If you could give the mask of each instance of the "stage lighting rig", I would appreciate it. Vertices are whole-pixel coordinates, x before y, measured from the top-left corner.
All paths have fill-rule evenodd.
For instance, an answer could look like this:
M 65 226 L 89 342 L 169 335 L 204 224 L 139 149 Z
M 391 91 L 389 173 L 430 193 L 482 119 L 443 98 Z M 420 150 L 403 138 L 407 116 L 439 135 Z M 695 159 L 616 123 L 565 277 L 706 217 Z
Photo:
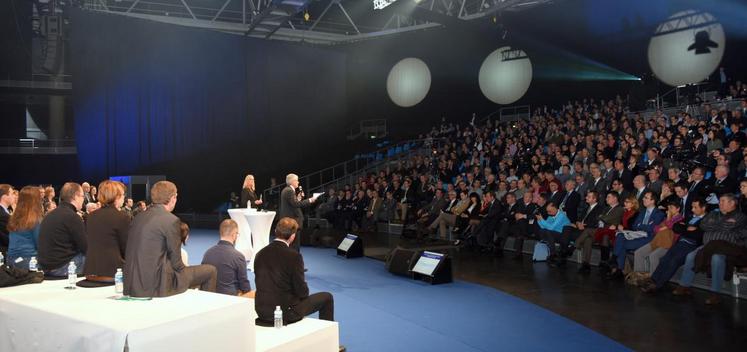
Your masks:
M 380 10 L 385 8 L 395 2 L 397 0 L 373 0 L 374 8 L 374 10 Z

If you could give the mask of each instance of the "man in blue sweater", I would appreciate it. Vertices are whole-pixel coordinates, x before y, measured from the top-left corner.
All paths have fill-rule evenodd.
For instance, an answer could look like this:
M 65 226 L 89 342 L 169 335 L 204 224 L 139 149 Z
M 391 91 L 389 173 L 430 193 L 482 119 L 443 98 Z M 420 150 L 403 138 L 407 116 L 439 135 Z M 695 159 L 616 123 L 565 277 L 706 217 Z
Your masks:
M 562 236 L 563 227 L 570 224 L 570 221 L 565 212 L 559 209 L 557 204 L 551 201 L 547 203 L 546 208 L 548 217 L 546 219 L 540 214 L 536 215 L 537 224 L 539 228 L 539 237 L 547 243 L 550 253 L 550 258 L 548 258 L 548 263 L 553 263 L 555 257 L 555 244 Z

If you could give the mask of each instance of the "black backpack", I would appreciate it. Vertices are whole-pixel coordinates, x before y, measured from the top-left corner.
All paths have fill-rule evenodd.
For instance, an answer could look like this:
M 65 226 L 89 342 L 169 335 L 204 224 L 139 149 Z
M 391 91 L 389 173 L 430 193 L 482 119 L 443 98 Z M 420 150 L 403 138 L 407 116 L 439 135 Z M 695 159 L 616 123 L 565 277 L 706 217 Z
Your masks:
M 33 272 L 23 269 L 12 268 L 5 265 L 0 265 L 0 287 L 7 287 L 35 283 L 40 283 L 44 280 L 43 273 L 39 272 Z

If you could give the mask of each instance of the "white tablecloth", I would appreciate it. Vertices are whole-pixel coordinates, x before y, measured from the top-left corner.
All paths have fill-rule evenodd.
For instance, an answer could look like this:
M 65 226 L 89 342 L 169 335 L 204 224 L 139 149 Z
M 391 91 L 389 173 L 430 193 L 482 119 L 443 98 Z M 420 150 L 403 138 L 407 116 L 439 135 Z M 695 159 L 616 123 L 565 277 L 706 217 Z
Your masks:
M 263 248 L 269 244 L 270 240 L 270 234 L 272 223 L 275 217 L 276 213 L 271 211 L 263 212 L 251 211 L 247 211 L 243 213 L 251 232 L 252 246 L 253 254 L 258 253 Z M 249 268 L 250 270 L 254 271 L 254 262 L 252 257 Z M 246 260 L 251 260 L 248 256 Z
M 66 281 L 49 281 L 43 283 L 0 289 L 0 351 L 37 351 L 41 352 L 68 351 L 123 352 L 126 343 L 130 352 L 157 351 L 255 351 L 255 334 L 253 301 L 247 299 L 192 290 L 179 295 L 147 301 L 118 301 L 106 298 L 114 295 L 114 287 L 65 289 Z

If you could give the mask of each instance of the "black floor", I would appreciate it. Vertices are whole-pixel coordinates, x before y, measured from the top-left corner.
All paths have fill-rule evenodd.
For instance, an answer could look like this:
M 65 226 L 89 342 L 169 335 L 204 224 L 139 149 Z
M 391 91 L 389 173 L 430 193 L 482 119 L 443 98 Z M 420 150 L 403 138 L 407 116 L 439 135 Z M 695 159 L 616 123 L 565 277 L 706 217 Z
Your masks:
M 571 262 L 564 268 L 550 268 L 544 263 L 533 263 L 526 254 L 521 262 L 512 259 L 513 253 L 508 251 L 502 259 L 491 254 L 483 254 L 451 246 L 445 241 L 419 243 L 408 240 L 400 240 L 400 236 L 377 233 L 360 234 L 364 241 L 366 256 L 383 260 L 390 249 L 397 246 L 414 247 L 424 245 L 431 249 L 448 251 L 452 257 L 455 279 L 471 282 L 492 287 L 538 305 L 575 321 L 615 340 L 637 351 L 744 351 L 747 346 L 747 301 L 724 296 L 721 305 L 715 307 L 705 306 L 706 291 L 696 290 L 694 297 L 684 298 L 672 296 L 670 292 L 663 292 L 655 296 L 641 293 L 638 288 L 626 285 L 622 282 L 611 282 L 601 279 L 594 267 L 592 274 L 584 276 L 576 273 L 578 266 Z M 553 327 L 537 327 L 539 338 L 542 330 Z

